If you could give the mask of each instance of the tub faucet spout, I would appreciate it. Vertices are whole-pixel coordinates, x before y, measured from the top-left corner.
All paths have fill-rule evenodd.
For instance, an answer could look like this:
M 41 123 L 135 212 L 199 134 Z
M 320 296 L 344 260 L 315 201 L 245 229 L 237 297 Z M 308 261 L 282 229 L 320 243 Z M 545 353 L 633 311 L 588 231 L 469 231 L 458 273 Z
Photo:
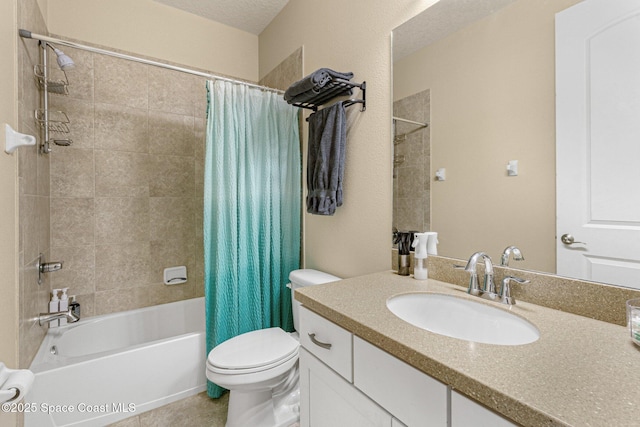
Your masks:
M 51 321 L 63 318 L 66 318 L 68 323 L 74 323 L 80 320 L 80 308 L 79 304 L 75 304 L 77 305 L 72 306 L 66 311 L 50 313 L 40 313 L 38 317 L 38 321 L 40 326 L 47 325 Z

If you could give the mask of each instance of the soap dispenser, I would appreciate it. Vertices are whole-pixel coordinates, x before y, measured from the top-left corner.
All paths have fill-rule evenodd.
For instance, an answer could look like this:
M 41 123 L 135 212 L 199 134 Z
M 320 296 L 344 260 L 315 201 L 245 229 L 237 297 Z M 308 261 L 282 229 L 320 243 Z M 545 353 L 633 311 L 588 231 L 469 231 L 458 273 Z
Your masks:
M 439 243 L 438 238 L 438 233 L 436 232 L 425 232 L 428 236 L 427 251 L 428 255 L 437 255 L 437 244 Z
M 63 288 L 59 303 L 59 311 L 62 312 L 66 312 L 68 309 L 69 305 L 69 301 L 67 293 L 68 289 L 69 288 Z M 60 326 L 64 326 L 68 323 L 66 317 L 62 317 L 64 318 L 59 319 L 59 324 Z
M 52 296 L 49 305 L 49 313 L 58 313 L 60 308 L 58 294 L 60 291 L 60 289 L 53 289 L 52 292 Z M 60 321 L 57 319 L 49 322 L 49 327 L 55 327 L 59 326 Z
M 413 241 L 412 246 L 415 250 L 414 257 L 415 261 L 414 270 L 414 278 L 418 280 L 425 280 L 428 278 L 428 274 L 426 264 L 426 260 L 428 256 L 427 248 L 429 237 L 429 232 L 423 233 L 415 233 L 415 237 Z

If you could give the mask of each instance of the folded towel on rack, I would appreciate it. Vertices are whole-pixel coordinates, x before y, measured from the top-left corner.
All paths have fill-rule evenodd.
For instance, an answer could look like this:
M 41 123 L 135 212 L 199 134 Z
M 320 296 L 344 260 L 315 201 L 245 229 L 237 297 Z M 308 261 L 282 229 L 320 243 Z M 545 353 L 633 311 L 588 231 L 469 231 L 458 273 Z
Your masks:
M 355 75 L 351 72 L 339 72 L 326 68 L 321 68 L 300 80 L 294 83 L 285 91 L 284 98 L 288 103 L 304 102 L 319 94 L 322 90 L 325 87 L 336 79 L 350 80 Z M 351 88 L 345 88 L 344 92 L 335 96 L 346 95 L 350 95 L 352 92 Z
M 337 207 L 341 206 L 343 202 L 342 182 L 344 174 L 346 139 L 346 114 L 343 102 L 337 102 L 336 104 L 313 113 L 309 116 L 309 129 L 307 179 L 308 194 L 306 201 L 308 213 L 320 215 L 333 215 Z

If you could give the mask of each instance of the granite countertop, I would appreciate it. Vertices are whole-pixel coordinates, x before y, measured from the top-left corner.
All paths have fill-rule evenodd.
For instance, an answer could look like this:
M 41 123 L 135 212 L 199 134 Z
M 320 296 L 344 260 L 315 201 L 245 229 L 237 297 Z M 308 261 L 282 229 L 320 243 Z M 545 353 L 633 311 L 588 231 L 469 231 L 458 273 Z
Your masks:
M 521 301 L 511 307 L 468 295 L 465 288 L 436 280 L 420 281 L 388 271 L 296 290 L 295 297 L 308 308 L 429 375 L 524 426 L 640 426 L 640 348 L 633 344 L 625 327 L 568 313 Z M 396 294 L 426 292 L 454 295 L 508 310 L 527 319 L 539 329 L 540 337 L 536 342 L 518 346 L 502 346 L 469 342 L 432 333 L 409 324 L 392 314 L 386 307 L 386 300 Z

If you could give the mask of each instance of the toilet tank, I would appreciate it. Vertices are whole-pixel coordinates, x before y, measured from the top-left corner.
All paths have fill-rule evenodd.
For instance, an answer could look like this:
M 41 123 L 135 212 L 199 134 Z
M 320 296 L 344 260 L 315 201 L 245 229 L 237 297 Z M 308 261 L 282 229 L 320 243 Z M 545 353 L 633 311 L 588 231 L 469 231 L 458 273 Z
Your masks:
M 321 284 L 341 280 L 340 278 L 321 271 L 310 269 L 299 269 L 291 272 L 289 276 L 290 284 L 286 285 L 291 289 L 292 295 L 292 309 L 294 325 L 295 330 L 298 331 L 299 327 L 299 308 L 301 304 L 294 298 L 294 290 L 303 287 Z

